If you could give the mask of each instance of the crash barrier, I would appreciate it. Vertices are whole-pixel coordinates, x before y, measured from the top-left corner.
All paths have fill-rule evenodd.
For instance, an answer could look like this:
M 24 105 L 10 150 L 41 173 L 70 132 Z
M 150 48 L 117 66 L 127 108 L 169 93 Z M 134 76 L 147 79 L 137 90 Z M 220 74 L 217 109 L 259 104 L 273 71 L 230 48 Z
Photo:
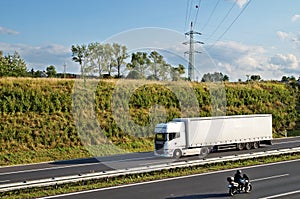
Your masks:
M 94 180 L 104 178 L 108 178 L 125 175 L 144 173 L 162 170 L 195 166 L 207 164 L 217 163 L 227 161 L 233 161 L 264 157 L 268 156 L 281 155 L 295 153 L 300 152 L 300 147 L 295 147 L 297 148 L 281 149 L 269 151 L 259 152 L 228 156 L 212 158 L 203 159 L 187 161 L 167 163 L 155 165 L 138 167 L 108 171 L 106 171 L 91 173 L 75 175 L 56 177 L 44 179 L 28 181 L 14 183 L 4 184 L 0 185 L 0 192 L 3 192 L 28 188 L 39 187 L 53 186 L 61 184 L 72 183 L 81 181 Z

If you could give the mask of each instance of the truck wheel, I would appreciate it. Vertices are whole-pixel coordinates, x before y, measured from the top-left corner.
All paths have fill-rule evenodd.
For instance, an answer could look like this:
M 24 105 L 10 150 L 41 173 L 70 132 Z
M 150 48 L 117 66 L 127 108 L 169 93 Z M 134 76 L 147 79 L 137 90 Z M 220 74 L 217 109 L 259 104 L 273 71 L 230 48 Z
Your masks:
M 253 145 L 254 150 L 255 149 L 259 148 L 259 142 L 254 142 Z
M 250 150 L 252 147 L 252 143 L 251 142 L 247 142 L 245 145 L 245 149 L 248 150 Z
M 203 158 L 207 156 L 209 154 L 210 150 L 208 147 L 204 147 L 200 149 L 200 151 L 199 158 Z
M 250 150 L 252 147 L 252 143 L 249 143 L 249 142 L 245 144 L 245 148 L 246 150 Z
M 176 149 L 173 154 L 173 158 L 179 159 L 182 155 L 182 154 L 181 150 L 177 149 Z
M 244 148 L 244 144 L 242 143 L 238 143 L 236 147 L 237 147 L 238 150 L 243 150 Z

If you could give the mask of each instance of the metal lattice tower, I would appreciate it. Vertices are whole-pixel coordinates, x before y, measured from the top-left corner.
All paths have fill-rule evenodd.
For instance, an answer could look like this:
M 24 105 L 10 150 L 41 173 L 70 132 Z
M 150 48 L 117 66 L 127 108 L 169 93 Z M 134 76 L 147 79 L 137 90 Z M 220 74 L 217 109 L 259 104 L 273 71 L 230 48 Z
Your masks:
M 194 35 L 196 34 L 201 35 L 201 33 L 193 30 L 193 22 L 191 22 L 190 31 L 185 33 L 186 36 L 189 36 L 189 41 L 182 43 L 185 44 L 189 44 L 189 51 L 187 52 L 185 52 L 185 54 L 189 54 L 189 58 L 188 73 L 188 77 L 190 81 L 194 81 L 195 77 L 194 76 L 194 65 L 195 67 L 194 53 L 202 53 L 194 50 L 194 45 L 195 43 L 204 44 L 203 42 L 197 41 L 194 40 Z
M 66 64 L 65 62 L 63 66 L 64 68 L 64 78 L 66 78 Z

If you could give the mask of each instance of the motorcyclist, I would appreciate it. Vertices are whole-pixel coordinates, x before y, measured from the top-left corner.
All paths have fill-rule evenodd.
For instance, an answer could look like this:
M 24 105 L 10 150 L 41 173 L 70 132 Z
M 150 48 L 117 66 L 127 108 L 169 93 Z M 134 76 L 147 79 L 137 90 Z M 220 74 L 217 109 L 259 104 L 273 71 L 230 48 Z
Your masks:
M 235 182 L 239 184 L 239 190 L 241 190 L 241 189 L 245 184 L 244 177 L 243 179 L 242 171 L 241 170 L 237 170 L 234 176 L 234 182 Z

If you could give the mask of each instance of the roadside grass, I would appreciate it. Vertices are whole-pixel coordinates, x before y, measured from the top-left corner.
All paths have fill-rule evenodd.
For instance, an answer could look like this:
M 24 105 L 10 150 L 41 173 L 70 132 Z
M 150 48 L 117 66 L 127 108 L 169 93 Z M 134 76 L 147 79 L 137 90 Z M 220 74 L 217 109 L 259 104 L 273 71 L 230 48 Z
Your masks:
M 295 130 L 287 131 L 287 136 L 289 137 L 300 136 L 300 129 Z
M 25 189 L 14 191 L 0 193 L 0 197 L 4 199 L 12 198 L 15 199 L 34 198 L 61 194 L 94 189 L 95 189 L 135 183 L 169 178 L 203 173 L 220 170 L 230 169 L 249 166 L 254 165 L 258 165 L 276 162 L 291 160 L 300 159 L 300 153 L 293 153 L 284 155 L 272 156 L 261 158 L 255 158 L 246 160 L 232 161 L 225 161 L 227 162 L 209 164 L 190 167 L 182 168 L 177 168 L 166 170 L 143 173 L 139 174 L 125 175 L 116 177 L 101 179 L 85 181 L 78 182 L 46 187 Z
M 91 157 L 90 153 L 84 148 L 86 147 L 63 147 L 65 148 L 43 149 L 39 149 L 35 151 L 33 150 L 18 151 L 5 153 L 5 152 L 0 153 L 0 165 L 3 166 L 9 166 L 23 164 L 27 164 L 54 161 L 72 159 L 82 158 L 86 158 Z
M 124 139 L 113 140 L 113 145 L 115 149 L 114 152 L 110 146 L 106 144 L 100 146 L 91 147 L 81 146 L 65 147 L 49 149 L 24 150 L 12 151 L 0 151 L 0 166 L 10 166 L 24 164 L 28 164 L 44 162 L 55 161 L 68 160 L 72 159 L 87 158 L 95 156 L 104 156 L 116 154 L 125 153 L 140 152 L 153 151 L 153 138 L 149 138 L 139 139 L 141 138 L 128 139 L 122 138 Z

